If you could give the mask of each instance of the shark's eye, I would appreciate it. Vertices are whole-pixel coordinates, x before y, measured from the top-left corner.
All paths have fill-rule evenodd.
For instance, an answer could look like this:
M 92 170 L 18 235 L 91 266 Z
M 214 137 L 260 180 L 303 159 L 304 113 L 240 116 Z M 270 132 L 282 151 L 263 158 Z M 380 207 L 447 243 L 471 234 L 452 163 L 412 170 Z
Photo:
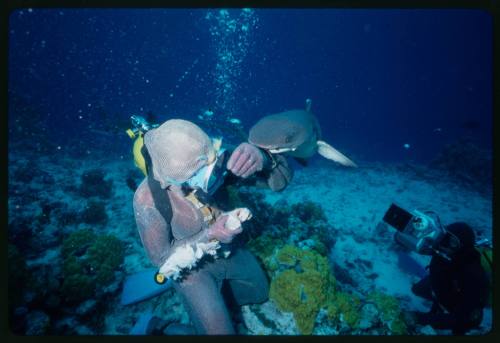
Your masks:
M 291 134 L 287 134 L 285 137 L 285 141 L 286 143 L 290 143 L 293 139 L 293 134 L 289 133 Z

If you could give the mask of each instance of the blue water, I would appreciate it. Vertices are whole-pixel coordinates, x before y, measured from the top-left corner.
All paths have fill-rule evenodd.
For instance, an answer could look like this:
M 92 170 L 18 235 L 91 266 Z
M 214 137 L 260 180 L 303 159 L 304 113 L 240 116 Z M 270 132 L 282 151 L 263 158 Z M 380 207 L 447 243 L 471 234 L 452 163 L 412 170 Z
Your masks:
M 129 115 L 152 112 L 159 123 L 174 116 L 195 120 L 209 108 L 220 121 L 238 117 L 246 131 L 263 115 L 304 106 L 305 98 L 313 99 L 313 111 L 319 119 L 325 140 L 354 158 L 370 161 L 430 161 L 444 145 L 467 136 L 480 147 L 492 149 L 492 21 L 489 13 L 478 10 L 435 10 L 255 9 L 247 11 L 232 9 L 222 12 L 218 9 L 23 9 L 11 12 L 9 24 L 9 142 L 25 139 L 33 126 L 47 134 L 61 153 L 76 154 L 107 151 L 112 156 L 127 155 L 130 150 L 130 140 L 122 131 L 127 128 Z M 30 106 L 37 117 L 18 118 L 19 106 Z

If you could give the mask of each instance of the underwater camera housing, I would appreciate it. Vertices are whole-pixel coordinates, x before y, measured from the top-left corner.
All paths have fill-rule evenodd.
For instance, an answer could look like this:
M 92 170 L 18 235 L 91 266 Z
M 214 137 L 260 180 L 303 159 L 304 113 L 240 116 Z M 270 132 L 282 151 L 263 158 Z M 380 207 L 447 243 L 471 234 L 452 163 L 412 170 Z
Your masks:
M 439 218 L 432 212 L 423 213 L 417 210 L 410 212 L 395 204 L 391 204 L 384 216 L 382 222 L 378 225 L 387 225 L 392 227 L 397 230 L 394 237 L 396 242 L 407 248 L 420 254 L 430 255 L 434 252 L 438 252 L 438 245 L 444 237 L 446 232 L 440 222 Z M 433 218 L 430 214 L 434 214 Z

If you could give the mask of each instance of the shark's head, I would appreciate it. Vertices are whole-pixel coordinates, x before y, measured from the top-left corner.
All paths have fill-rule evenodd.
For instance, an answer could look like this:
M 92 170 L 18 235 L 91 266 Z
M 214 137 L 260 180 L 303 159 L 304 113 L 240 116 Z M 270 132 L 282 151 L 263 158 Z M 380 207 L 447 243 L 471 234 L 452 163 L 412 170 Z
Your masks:
M 269 150 L 274 153 L 278 153 L 290 151 L 294 151 L 309 140 L 311 133 L 311 126 L 306 121 L 302 120 L 300 111 L 289 111 L 266 116 L 260 120 L 250 129 L 249 138 L 250 143 L 265 149 Z

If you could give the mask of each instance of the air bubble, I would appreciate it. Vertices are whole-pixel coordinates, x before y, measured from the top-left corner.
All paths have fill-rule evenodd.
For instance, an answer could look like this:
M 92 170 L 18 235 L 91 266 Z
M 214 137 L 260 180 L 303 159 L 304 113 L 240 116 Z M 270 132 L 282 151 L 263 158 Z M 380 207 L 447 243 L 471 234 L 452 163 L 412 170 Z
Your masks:
M 215 84 L 211 93 L 215 102 L 218 106 L 216 113 L 225 113 L 227 118 L 227 113 L 234 113 L 238 112 L 237 105 L 237 98 L 238 86 L 240 83 L 239 78 L 245 71 L 243 64 L 250 51 L 253 44 L 251 35 L 257 26 L 258 18 L 251 9 L 247 8 L 241 10 L 239 14 L 233 15 L 237 11 L 230 13 L 224 9 L 216 11 L 209 11 L 205 17 L 210 22 L 209 31 L 218 61 L 217 61 L 213 75 L 213 79 Z

